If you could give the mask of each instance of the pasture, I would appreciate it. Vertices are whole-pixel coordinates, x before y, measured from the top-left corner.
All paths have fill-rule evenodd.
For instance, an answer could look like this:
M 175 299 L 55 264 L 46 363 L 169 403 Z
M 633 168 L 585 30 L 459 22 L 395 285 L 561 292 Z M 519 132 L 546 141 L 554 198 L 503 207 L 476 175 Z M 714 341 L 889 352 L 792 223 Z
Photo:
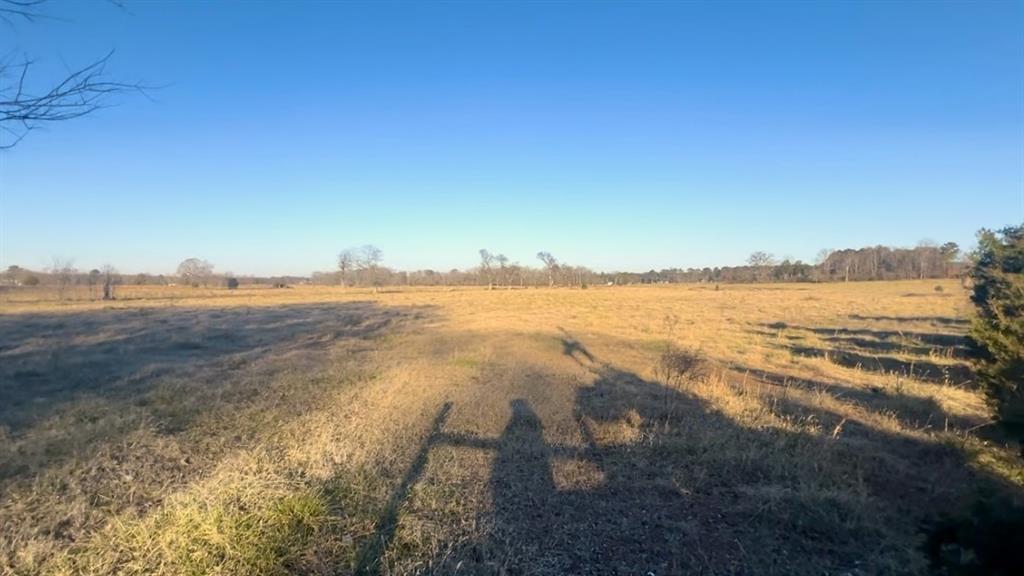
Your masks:
M 963 505 L 978 489 L 1017 494 L 1024 486 L 1021 461 L 986 430 L 987 411 L 964 356 L 970 304 L 957 281 L 871 283 L 653 286 L 507 290 L 365 289 L 308 287 L 227 290 L 121 286 L 116 302 L 56 301 L 51 293 L 21 289 L 0 293 L 0 573 L 23 574 L 816 574 L 919 574 L 927 571 L 923 529 L 941 514 Z M 706 359 L 698 371 L 668 375 L 658 361 L 669 346 Z

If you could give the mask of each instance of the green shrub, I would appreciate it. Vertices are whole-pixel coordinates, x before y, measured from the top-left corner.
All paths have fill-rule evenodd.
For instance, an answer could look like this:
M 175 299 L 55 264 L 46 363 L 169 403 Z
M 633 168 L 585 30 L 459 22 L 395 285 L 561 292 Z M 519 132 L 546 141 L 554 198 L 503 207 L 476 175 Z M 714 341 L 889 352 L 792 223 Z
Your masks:
M 977 316 L 971 327 L 970 340 L 978 376 L 995 411 L 996 416 L 1005 429 L 1018 439 L 1024 438 L 1024 224 L 995 231 L 983 229 L 978 233 L 978 244 L 971 273 L 973 284 L 972 300 L 977 308 Z

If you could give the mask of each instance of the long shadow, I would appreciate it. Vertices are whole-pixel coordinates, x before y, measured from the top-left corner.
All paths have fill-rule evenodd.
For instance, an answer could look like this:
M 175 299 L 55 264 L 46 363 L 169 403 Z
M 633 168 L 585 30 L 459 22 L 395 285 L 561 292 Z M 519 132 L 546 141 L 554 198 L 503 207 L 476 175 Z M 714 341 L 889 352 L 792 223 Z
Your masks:
M 727 367 L 736 374 L 739 381 L 748 376 L 754 381 L 760 381 L 779 388 L 795 388 L 805 391 L 816 392 L 821 391 L 842 401 L 848 401 L 875 412 L 886 412 L 894 415 L 904 424 L 914 427 L 929 425 L 936 427 L 943 427 L 947 424 L 957 428 L 969 428 L 981 425 L 986 421 L 975 418 L 968 418 L 948 413 L 934 399 L 907 395 L 877 386 L 867 387 L 858 387 L 795 376 L 774 371 L 733 363 Z
M 563 355 L 567 356 L 581 365 L 586 366 L 595 362 L 595 358 L 583 344 L 564 328 L 559 326 L 558 329 L 563 335 L 559 340 L 563 348 Z
M 383 567 L 381 561 L 388 544 L 393 538 L 398 525 L 400 507 L 407 497 L 410 490 L 422 476 L 428 462 L 430 450 L 441 441 L 443 428 L 447 420 L 452 406 L 451 402 L 445 402 L 439 410 L 433 421 L 429 433 L 417 452 L 408 470 L 386 504 L 372 536 L 363 546 L 358 556 L 355 574 L 370 575 L 381 573 Z
M 0 340 L 6 345 L 0 356 L 0 435 L 6 438 L 0 454 L 0 485 L 52 469 L 73 458 L 83 461 L 146 424 L 162 435 L 182 436 L 193 423 L 219 411 L 273 407 L 275 418 L 290 418 L 312 408 L 323 386 L 313 373 L 283 399 L 263 393 L 278 371 L 322 362 L 328 349 L 341 341 L 350 341 L 353 350 L 371 345 L 359 343 L 385 333 L 397 324 L 427 315 L 427 309 L 381 308 L 369 302 L 336 304 L 310 304 L 269 307 L 96 311 L 83 313 L 0 316 Z M 166 463 L 178 472 L 198 473 L 217 456 L 204 448 L 190 457 L 191 463 Z M 242 435 L 232 445 L 242 447 L 249 437 Z
M 965 319 L 961 318 L 942 316 L 900 316 L 868 315 L 852 314 L 847 317 L 853 320 L 898 322 L 917 323 L 926 322 L 936 324 L 952 326 L 965 326 L 969 325 L 969 321 Z
M 791 332 L 787 339 L 776 338 L 777 345 L 802 356 L 827 358 L 831 362 L 845 367 L 896 375 L 930 382 L 957 385 L 968 384 L 973 381 L 973 372 L 965 362 L 957 362 L 948 364 L 935 362 L 934 356 L 962 359 L 967 356 L 967 337 L 956 334 L 912 332 L 868 329 L 809 327 L 776 322 L 761 325 L 763 329 L 753 331 L 764 336 L 780 336 L 787 331 Z M 835 347 L 831 349 L 802 344 L 799 338 L 791 337 L 801 331 L 815 334 Z M 902 357 L 889 355 L 896 353 Z
M 544 426 L 527 396 L 510 401 L 510 420 L 499 437 L 489 438 L 447 430 L 429 434 L 425 449 L 444 443 L 494 453 L 489 482 L 493 506 L 484 514 L 489 531 L 478 539 L 454 544 L 423 564 L 432 573 L 489 574 L 807 574 L 840 573 L 924 572 L 929 561 L 921 547 L 923 530 L 943 511 L 954 509 L 982 485 L 1020 499 L 1020 489 L 991 474 L 970 468 L 959 448 L 872 425 L 802 400 L 803 395 L 783 395 L 772 410 L 797 422 L 818 421 L 825 433 L 777 428 L 749 428 L 716 410 L 706 399 L 601 362 L 592 354 L 580 358 L 581 343 L 567 334 L 566 356 L 589 367 L 595 379 L 577 390 L 574 409 L 583 442 L 582 446 L 556 445 L 545 441 Z M 590 467 L 591 481 L 583 484 L 556 482 L 555 466 L 574 462 Z M 801 385 L 828 386 L 829 392 L 874 406 L 878 399 L 874 392 L 804 381 Z M 380 525 L 394 526 L 395 497 Z M 416 457 L 406 478 L 420 477 L 422 457 Z M 401 483 L 397 500 L 409 494 L 407 482 Z M 921 405 L 922 413 L 938 407 Z
M 925 345 L 916 345 L 907 341 L 900 342 L 889 340 L 883 340 L 857 336 L 833 335 L 831 336 L 823 336 L 822 339 L 832 344 L 847 347 L 852 347 L 871 354 L 884 354 L 899 353 L 924 357 L 928 357 L 934 353 L 943 354 L 953 358 L 965 359 L 968 354 L 967 347 L 962 345 L 941 348 Z
M 965 335 L 949 333 L 936 333 L 913 331 L 887 330 L 863 328 L 829 327 L 812 327 L 790 324 L 782 322 L 761 324 L 765 328 L 776 331 L 787 329 L 805 331 L 820 335 L 830 336 L 863 336 L 880 340 L 915 341 L 929 346 L 947 348 L 961 348 L 967 346 L 967 339 Z
M 0 315 L 0 424 L 15 434 L 82 397 L 94 397 L 106 400 L 137 397 L 161 381 L 161 377 L 194 371 L 204 366 L 226 361 L 236 368 L 254 360 L 296 351 L 325 349 L 340 339 L 373 337 L 396 321 L 414 315 L 411 310 L 387 309 L 365 302 L 334 304 L 310 304 L 263 307 L 201 308 L 167 308 L 49 314 Z
M 845 350 L 826 349 L 811 346 L 789 345 L 788 348 L 794 353 L 801 356 L 827 358 L 830 362 L 844 367 L 888 374 L 893 374 L 929 382 L 956 385 L 969 384 L 973 379 L 973 373 L 968 366 L 961 364 L 940 364 L 918 358 L 908 359 L 878 355 L 867 355 Z

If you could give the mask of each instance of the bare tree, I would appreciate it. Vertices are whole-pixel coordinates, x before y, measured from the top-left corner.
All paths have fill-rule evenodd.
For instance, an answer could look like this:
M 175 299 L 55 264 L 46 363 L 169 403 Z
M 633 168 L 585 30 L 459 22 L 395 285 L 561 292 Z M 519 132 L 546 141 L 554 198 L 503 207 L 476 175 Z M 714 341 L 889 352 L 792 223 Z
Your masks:
M 17 61 L 8 59 L 0 62 L 0 137 L 0 149 L 10 148 L 14 146 L 31 131 L 45 124 L 73 119 L 89 114 L 103 107 L 107 98 L 113 94 L 129 91 L 145 92 L 146 87 L 137 83 L 131 84 L 111 80 L 106 74 L 106 67 L 113 54 L 113 50 L 104 56 L 84 66 L 68 72 L 64 78 L 47 84 L 46 88 L 33 88 L 30 73 L 34 62 L 26 56 Z M 47 17 L 42 9 L 45 0 L 0 0 L 0 19 L 12 26 L 18 21 L 32 22 Z
M 343 288 L 346 284 L 348 274 L 353 270 L 356 265 L 357 259 L 357 254 L 355 249 L 350 248 L 341 251 L 338 256 L 337 262 L 337 266 L 339 270 L 339 281 Z
M 549 287 L 553 287 L 555 283 L 555 276 L 559 267 L 558 262 L 552 254 L 546 251 L 538 252 L 537 257 L 541 260 L 545 267 L 547 272 L 549 283 Z
M 507 265 L 509 261 L 508 257 L 503 254 L 498 254 L 495 259 L 499 266 L 499 285 L 506 285 L 512 287 L 507 277 Z
M 748 264 L 755 269 L 754 272 L 754 276 L 756 281 L 764 280 L 767 273 L 767 268 L 773 265 L 775 261 L 773 255 L 762 251 L 757 251 L 748 256 Z
M 57 289 L 58 299 L 63 300 L 65 299 L 68 288 L 71 284 L 77 271 L 73 266 L 73 260 L 54 256 L 50 272 L 55 277 Z
M 112 266 L 107 264 L 102 267 L 103 285 L 103 300 L 115 300 L 114 287 L 120 280 L 117 270 Z
M 757 251 L 748 256 L 748 264 L 751 266 L 758 267 L 769 266 L 773 264 L 774 258 L 771 254 L 761 251 Z
M 364 245 L 359 250 L 357 258 L 357 266 L 368 278 L 369 283 L 376 289 L 379 282 L 378 270 L 383 257 L 382 251 L 377 247 L 373 245 Z
M 180 263 L 177 269 L 177 273 L 184 283 L 188 284 L 195 287 L 201 284 L 205 287 L 213 273 L 213 265 L 206 261 L 198 258 L 188 258 Z
M 493 265 L 494 257 L 487 249 L 480 249 L 479 252 L 481 260 L 481 272 L 488 284 L 488 289 L 493 288 L 494 281 L 493 278 Z

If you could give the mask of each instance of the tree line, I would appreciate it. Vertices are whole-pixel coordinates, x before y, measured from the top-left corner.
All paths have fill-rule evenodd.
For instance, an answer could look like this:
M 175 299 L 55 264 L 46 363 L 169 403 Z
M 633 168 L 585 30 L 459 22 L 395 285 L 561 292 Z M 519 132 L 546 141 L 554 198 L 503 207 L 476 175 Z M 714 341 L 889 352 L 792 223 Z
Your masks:
M 645 272 L 598 272 L 584 266 L 574 265 L 560 260 L 548 251 L 538 251 L 536 267 L 512 261 L 503 254 L 484 249 L 479 250 L 479 265 L 467 269 L 399 271 L 383 266 L 383 253 L 373 245 L 343 250 L 338 257 L 338 268 L 334 271 L 313 273 L 311 280 L 314 284 L 352 286 L 412 285 L 422 286 L 555 287 L 586 287 L 590 285 L 685 283 L 820 282 L 952 278 L 963 276 L 966 267 L 959 247 L 954 241 L 939 245 L 924 241 L 914 248 L 897 248 L 881 246 L 839 250 L 822 250 L 814 264 L 788 259 L 778 260 L 764 251 L 753 252 L 745 265 L 735 266 L 652 270 Z
M 56 286 L 61 292 L 71 286 L 89 286 L 90 290 L 103 288 L 104 297 L 113 298 L 113 287 L 122 284 L 149 285 L 177 285 L 236 288 L 241 284 L 283 285 L 305 283 L 324 285 L 373 287 L 392 286 L 487 286 L 493 288 L 539 287 L 570 287 L 583 288 L 593 285 L 704 283 L 817 282 L 952 278 L 964 276 L 967 265 L 957 244 L 950 242 L 940 245 L 926 242 L 912 248 L 899 248 L 880 246 L 820 252 L 816 263 L 785 259 L 779 261 L 764 251 L 752 252 L 745 265 L 696 268 L 673 268 L 643 272 L 598 272 L 584 266 L 567 263 L 546 250 L 536 253 L 537 264 L 532 266 L 513 261 L 503 254 L 484 249 L 479 250 L 479 265 L 470 268 L 443 270 L 425 269 L 406 271 L 393 269 L 384 265 L 384 252 L 373 244 L 344 249 L 338 254 L 335 270 L 315 272 L 309 277 L 293 276 L 236 276 L 230 272 L 217 273 L 213 264 L 200 258 L 188 258 L 180 263 L 174 274 L 147 274 L 121 275 L 110 265 L 84 272 L 74 268 L 69 260 L 55 259 L 53 265 L 44 271 L 33 271 L 13 265 L 0 274 L 0 285 Z

